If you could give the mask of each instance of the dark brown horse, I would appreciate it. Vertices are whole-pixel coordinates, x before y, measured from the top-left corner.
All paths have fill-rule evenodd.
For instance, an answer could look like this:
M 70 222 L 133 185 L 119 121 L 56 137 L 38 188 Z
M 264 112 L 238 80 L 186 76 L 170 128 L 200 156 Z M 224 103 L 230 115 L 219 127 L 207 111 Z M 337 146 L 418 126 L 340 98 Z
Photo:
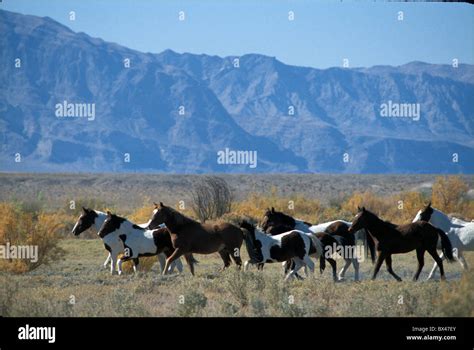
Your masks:
M 406 253 L 416 249 L 418 264 L 418 268 L 413 278 L 416 282 L 424 265 L 424 252 L 428 251 L 440 268 L 441 278 L 445 280 L 443 264 L 436 251 L 438 236 L 441 238 L 441 244 L 443 252 L 449 261 L 453 261 L 452 246 L 445 232 L 424 221 L 419 221 L 414 223 L 402 225 L 396 225 L 387 221 L 383 221 L 374 214 L 364 208 L 359 208 L 350 228 L 348 232 L 353 232 L 365 228 L 378 244 L 377 245 L 378 255 L 372 278 L 374 280 L 384 260 L 386 262 L 387 270 L 398 282 L 402 279 L 392 270 L 392 254 Z
M 194 276 L 194 267 L 191 253 L 202 254 L 210 254 L 215 252 L 219 253 L 224 263 L 224 268 L 228 267 L 231 263 L 231 259 L 240 267 L 242 263 L 240 256 L 240 249 L 243 242 L 243 233 L 239 228 L 229 223 L 206 224 L 202 224 L 184 215 L 172 208 L 164 205 L 160 202 L 158 206 L 155 202 L 155 208 L 149 226 L 150 229 L 157 228 L 160 224 L 164 223 L 170 234 L 172 243 L 175 251 L 167 258 L 163 274 L 167 273 L 168 265 L 183 254 Z

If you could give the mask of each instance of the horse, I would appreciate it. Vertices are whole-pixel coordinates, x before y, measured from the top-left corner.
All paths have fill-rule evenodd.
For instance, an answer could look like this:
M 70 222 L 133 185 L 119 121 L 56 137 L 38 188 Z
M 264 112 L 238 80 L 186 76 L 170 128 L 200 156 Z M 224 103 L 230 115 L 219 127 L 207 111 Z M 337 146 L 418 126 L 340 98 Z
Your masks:
M 248 253 L 252 263 L 262 263 L 285 262 L 291 259 L 295 265 L 291 267 L 291 271 L 285 276 L 285 281 L 290 279 L 296 277 L 299 269 L 304 266 L 308 267 L 312 274 L 314 271 L 314 263 L 309 256 L 315 256 L 320 257 L 323 253 L 323 248 L 321 243 L 317 238 L 310 234 L 299 230 L 293 230 L 280 234 L 271 236 L 266 234 L 258 228 L 244 220 L 240 223 L 240 227 L 243 233 Z
M 119 259 L 117 263 L 119 274 L 122 274 L 121 266 L 124 261 L 132 260 L 134 263 L 134 270 L 136 273 L 139 263 L 139 258 L 146 256 L 153 256 L 164 253 L 167 257 L 171 256 L 174 251 L 168 231 L 164 226 L 153 230 L 149 230 L 135 224 L 125 218 L 116 215 L 108 211 L 107 217 L 99 231 L 99 234 L 104 236 L 114 234 L 118 236 L 124 247 L 124 255 Z M 182 265 L 178 267 L 179 272 L 182 272 Z
M 98 233 L 107 217 L 106 213 L 99 211 L 82 207 L 82 212 L 80 216 L 72 229 L 72 233 L 76 236 L 80 235 L 80 234 L 93 226 Z M 118 255 L 123 252 L 124 248 L 123 244 L 117 234 L 108 234 L 103 236 L 99 235 L 103 242 L 105 249 L 109 252 L 108 256 L 103 265 L 106 269 L 110 261 L 110 270 L 112 275 L 116 272 Z M 163 254 L 159 254 L 158 257 L 160 264 L 162 270 L 164 268 L 166 256 Z M 180 272 L 182 269 L 182 262 L 177 260 L 176 265 Z M 148 223 L 136 225 L 145 228 L 150 224 Z M 173 270 L 175 266 L 171 266 Z
M 359 279 L 359 264 L 355 252 L 356 238 L 354 234 L 349 232 L 348 230 L 351 223 L 343 220 L 339 220 L 317 225 L 313 225 L 305 221 L 299 220 L 281 212 L 276 211 L 273 207 L 265 212 L 262 222 L 262 227 L 267 233 L 274 234 L 278 234 L 293 229 L 298 229 L 304 232 L 311 232 L 315 234 L 326 233 L 332 236 L 337 241 L 329 243 L 329 239 L 326 238 L 327 246 L 324 247 L 326 251 L 330 249 L 333 251 L 344 252 L 340 255 L 345 259 L 345 264 L 338 276 L 338 280 L 344 280 L 346 271 L 352 263 L 355 273 L 354 278 L 357 282 Z M 373 262 L 375 258 L 375 250 L 373 241 L 366 235 L 364 231 L 358 231 L 359 235 L 363 234 L 371 255 Z M 333 263 L 329 260 L 331 264 Z
M 386 262 L 387 270 L 398 282 L 402 279 L 392 270 L 392 254 L 406 253 L 416 249 L 418 264 L 418 268 L 412 280 L 417 281 L 424 265 L 424 255 L 426 250 L 431 255 L 440 268 L 441 275 L 441 279 L 445 280 L 444 270 L 442 260 L 437 253 L 436 248 L 439 236 L 441 240 L 442 249 L 444 253 L 449 261 L 453 261 L 452 247 L 448 237 L 443 230 L 437 228 L 425 221 L 416 221 L 418 222 L 402 225 L 396 225 L 387 221 L 383 221 L 370 211 L 363 208 L 359 208 L 349 229 L 349 233 L 365 228 L 368 232 L 378 243 L 377 245 L 378 255 L 372 278 L 374 281 L 383 261 Z
M 469 222 L 456 218 L 451 218 L 438 209 L 432 207 L 430 203 L 417 213 L 413 221 L 414 222 L 421 220 L 429 222 L 434 226 L 446 232 L 453 248 L 452 252 L 454 257 L 461 265 L 464 270 L 468 269 L 467 263 L 463 255 L 463 251 L 474 251 L 474 222 Z M 437 270 L 438 266 L 435 263 L 428 277 L 428 280 L 432 278 Z M 444 259 L 445 255 L 441 253 L 439 258 Z
M 241 263 L 240 250 L 243 240 L 243 235 L 241 230 L 237 227 L 229 223 L 206 224 L 202 224 L 167 206 L 166 207 L 161 201 L 159 205 L 154 203 L 155 207 L 149 225 L 150 229 L 157 227 L 160 223 L 164 223 L 171 236 L 172 245 L 175 249 L 172 255 L 167 258 L 163 274 L 167 274 L 167 267 L 176 259 L 184 255 L 193 276 L 194 274 L 194 264 L 191 253 L 202 254 L 209 254 L 218 252 L 224 263 L 224 269 L 231 265 L 231 258 L 240 269 Z

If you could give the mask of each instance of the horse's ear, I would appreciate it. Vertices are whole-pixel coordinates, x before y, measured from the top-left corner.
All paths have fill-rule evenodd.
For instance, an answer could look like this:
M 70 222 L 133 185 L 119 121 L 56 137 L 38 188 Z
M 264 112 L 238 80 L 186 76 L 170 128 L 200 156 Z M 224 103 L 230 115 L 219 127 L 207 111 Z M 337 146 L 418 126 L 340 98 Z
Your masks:
M 274 213 L 275 211 L 274 207 L 271 207 L 271 212 Z
M 113 214 L 109 211 L 107 211 L 107 216 L 109 219 L 112 215 Z
M 359 207 L 361 206 L 358 206 L 357 209 L 359 212 L 363 210 Z
M 157 209 L 158 208 L 158 204 L 155 202 L 153 202 L 155 208 Z
M 363 206 L 362 209 L 363 212 L 367 211 L 366 210 L 365 206 Z
M 430 201 L 427 206 L 427 207 L 431 207 L 431 201 Z
M 87 207 L 86 209 L 83 205 L 82 207 L 82 211 L 85 213 L 87 213 Z
M 164 207 L 164 206 L 163 202 L 160 202 L 160 207 Z

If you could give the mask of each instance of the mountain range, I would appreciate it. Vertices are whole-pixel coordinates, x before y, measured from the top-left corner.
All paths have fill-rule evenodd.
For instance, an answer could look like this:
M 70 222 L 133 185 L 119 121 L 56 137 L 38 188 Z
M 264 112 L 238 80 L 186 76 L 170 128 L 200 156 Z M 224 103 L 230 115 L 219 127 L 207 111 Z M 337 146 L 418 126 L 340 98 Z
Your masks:
M 336 68 L 320 69 L 288 65 L 275 58 L 258 54 L 224 57 L 165 51 L 157 54 L 140 52 L 81 33 L 77 33 L 48 17 L 38 17 L 0 10 L 0 63 L 0 130 L 1 134 L 0 171 L 67 172 L 153 172 L 198 173 L 222 172 L 243 173 L 259 172 L 340 173 L 474 173 L 474 66 L 465 64 L 453 65 L 412 62 L 396 67 L 383 65 L 366 68 Z M 388 103 L 402 106 L 419 105 L 419 119 L 409 116 L 381 117 L 381 106 Z M 225 150 L 238 152 L 244 159 L 248 152 L 256 152 L 258 162 L 256 167 L 237 161 L 224 164 L 217 161 L 217 154 Z M 83 104 L 94 109 L 94 117 L 78 115 Z M 58 105 L 71 106 L 71 116 L 58 115 Z

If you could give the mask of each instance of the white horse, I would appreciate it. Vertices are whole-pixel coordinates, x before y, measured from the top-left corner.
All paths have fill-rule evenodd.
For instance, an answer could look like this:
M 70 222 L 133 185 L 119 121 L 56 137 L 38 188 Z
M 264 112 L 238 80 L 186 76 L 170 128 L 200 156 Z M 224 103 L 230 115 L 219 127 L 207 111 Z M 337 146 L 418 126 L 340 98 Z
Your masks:
M 99 211 L 82 207 L 82 211 L 81 215 L 73 227 L 72 232 L 75 236 L 77 236 L 89 228 L 94 227 L 95 231 L 98 233 L 107 217 L 106 213 Z M 117 234 L 110 234 L 112 235 L 98 236 L 102 239 L 105 248 L 109 253 L 103 265 L 105 269 L 110 262 L 110 268 L 111 274 L 114 274 L 118 268 L 117 263 L 117 256 L 124 251 L 124 246 Z M 158 258 L 162 271 L 165 265 L 166 259 L 165 254 L 159 254 Z M 136 225 L 143 228 L 147 228 L 150 222 Z M 176 267 L 182 270 L 182 265 L 181 261 L 177 261 Z M 172 265 L 169 270 L 175 267 Z
M 468 268 L 466 261 L 463 254 L 463 251 L 474 251 L 474 222 L 469 222 L 456 218 L 450 218 L 440 210 L 431 207 L 431 202 L 424 209 L 419 210 L 413 221 L 413 222 L 421 220 L 429 222 L 434 226 L 444 231 L 447 235 L 453 248 L 453 256 L 461 265 L 466 271 Z M 437 270 L 439 266 L 435 263 L 427 279 L 431 279 Z M 440 258 L 445 259 L 444 254 L 440 254 Z
M 293 230 L 280 234 L 271 236 L 265 233 L 248 222 L 244 221 L 240 225 L 243 232 L 247 250 L 251 260 L 246 262 L 243 269 L 247 269 L 249 263 L 262 263 L 283 262 L 292 259 L 294 263 L 290 271 L 285 277 L 285 281 L 296 276 L 299 269 L 307 266 L 312 274 L 314 271 L 314 263 L 309 256 L 314 256 L 318 259 L 323 253 L 323 248 L 320 240 L 310 233 L 297 230 Z

